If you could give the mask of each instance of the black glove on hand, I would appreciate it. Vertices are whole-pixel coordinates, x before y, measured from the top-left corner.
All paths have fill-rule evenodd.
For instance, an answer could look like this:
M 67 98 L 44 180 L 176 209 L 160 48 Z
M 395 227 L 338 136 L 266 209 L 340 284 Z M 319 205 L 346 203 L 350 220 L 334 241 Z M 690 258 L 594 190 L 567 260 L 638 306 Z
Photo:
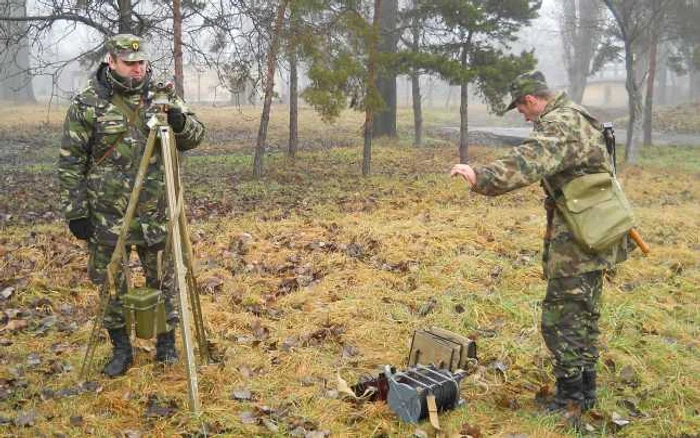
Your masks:
M 167 117 L 168 123 L 173 129 L 177 133 L 181 132 L 184 128 L 186 119 L 185 115 L 179 107 L 171 107 L 168 111 L 168 115 Z
M 94 230 L 90 221 L 88 218 L 81 218 L 79 219 L 71 220 L 68 224 L 71 232 L 77 239 L 82 240 L 88 240 L 92 235 Z

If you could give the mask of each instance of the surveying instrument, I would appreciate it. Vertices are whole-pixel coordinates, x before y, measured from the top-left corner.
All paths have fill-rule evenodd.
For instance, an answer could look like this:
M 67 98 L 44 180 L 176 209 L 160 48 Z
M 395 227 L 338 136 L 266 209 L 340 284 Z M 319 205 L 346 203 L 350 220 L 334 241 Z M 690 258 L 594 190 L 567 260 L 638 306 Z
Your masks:
M 159 144 L 164 168 L 168 217 L 168 231 L 163 258 L 172 257 L 169 263 L 162 263 L 159 270 L 173 266 L 178 298 L 180 322 L 188 384 L 189 407 L 193 414 L 198 415 L 201 407 L 198 390 L 198 383 L 192 338 L 191 326 L 194 326 L 200 359 L 203 364 L 209 363 L 209 346 L 206 338 L 197 284 L 194 273 L 194 255 L 189 236 L 182 185 L 180 180 L 178 157 L 173 130 L 167 122 L 167 114 L 173 89 L 172 84 L 161 81 L 153 85 L 154 94 L 151 108 L 156 110 L 147 123 L 150 130 L 115 248 L 106 270 L 106 279 L 100 291 L 100 309 L 92 329 L 80 375 L 82 379 L 87 379 L 110 298 L 116 296 L 117 290 L 116 282 L 120 263 L 126 283 L 130 288 L 127 263 L 128 253 L 124 250 L 130 224 L 133 218 L 151 158 Z M 145 288 L 126 292 L 131 297 L 129 304 L 123 295 L 125 317 L 129 333 L 131 321 L 136 324 L 136 337 L 151 338 L 157 333 L 165 331 L 165 314 L 161 291 Z

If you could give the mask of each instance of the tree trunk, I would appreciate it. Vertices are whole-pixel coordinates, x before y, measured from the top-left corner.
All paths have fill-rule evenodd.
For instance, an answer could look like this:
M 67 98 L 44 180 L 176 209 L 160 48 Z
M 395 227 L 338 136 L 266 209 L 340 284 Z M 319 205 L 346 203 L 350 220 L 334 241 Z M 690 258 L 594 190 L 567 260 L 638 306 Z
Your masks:
M 434 106 L 433 94 L 434 88 L 434 81 L 430 78 L 428 82 L 427 99 L 428 107 L 432 109 Z
M 290 64 L 289 97 L 290 112 L 289 113 L 289 145 L 288 154 L 290 158 L 295 158 L 298 146 L 298 75 L 297 66 L 296 45 L 293 40 L 290 50 L 289 62 Z M 295 38 L 292 35 L 292 40 Z
M 422 138 L 423 124 L 421 95 L 420 82 L 420 75 L 415 72 L 411 75 L 412 97 L 412 102 L 414 121 L 414 145 L 418 147 L 422 146 Z
M 655 80 L 657 64 L 657 53 L 659 34 L 658 29 L 652 29 L 652 37 L 649 52 L 648 74 L 644 109 L 643 132 L 643 144 L 648 145 L 652 144 L 652 135 L 653 101 Z
M 569 81 L 568 92 L 569 96 L 573 101 L 577 103 L 581 103 L 583 98 L 584 93 L 587 82 L 587 76 L 580 69 L 574 68 L 567 68 L 568 75 Z
M 628 118 L 627 135 L 625 147 L 625 161 L 633 164 L 637 162 L 641 127 L 641 99 L 636 81 L 636 75 L 634 65 L 634 54 L 632 45 L 627 30 L 625 23 L 612 0 L 603 0 L 613 15 L 618 25 L 624 45 L 625 53 L 626 83 L 626 88 L 628 95 Z
M 690 69 L 688 76 L 688 83 L 690 92 L 688 97 L 690 102 L 700 102 L 700 69 L 694 67 L 692 63 Z
M 389 136 L 394 138 L 397 134 L 396 127 L 396 111 L 397 103 L 396 74 L 392 71 L 385 70 L 378 76 L 377 87 L 378 91 L 381 96 L 384 103 L 384 107 L 376 112 L 376 116 L 373 119 L 373 137 Z M 381 37 L 379 45 L 379 53 L 396 53 L 397 45 L 396 31 L 397 11 L 397 0 L 384 0 L 381 5 L 382 9 L 381 14 Z
M 464 81 L 460 85 L 460 138 L 459 151 L 460 163 L 464 164 L 468 163 L 468 83 Z M 463 46 L 461 53 L 461 65 L 465 70 L 467 67 L 467 48 Z
M 277 8 L 276 20 L 270 44 L 267 60 L 267 64 L 265 82 L 265 91 L 263 107 L 255 151 L 254 161 L 253 176 L 257 179 L 262 177 L 263 171 L 263 160 L 267 129 L 269 121 L 272 98 L 274 91 L 274 78 L 277 59 L 277 53 L 280 42 L 280 35 L 282 31 L 283 20 L 288 0 L 281 0 Z
M 414 145 L 418 147 L 422 146 L 422 134 L 423 126 L 422 107 L 420 81 L 420 75 L 416 68 L 410 76 L 411 83 L 413 115 L 414 117 Z M 411 50 L 415 53 L 419 52 L 420 48 L 420 27 L 421 23 L 417 17 L 414 17 L 411 24 L 412 39 Z M 418 0 L 413 0 L 413 9 L 417 8 Z
M 132 0 L 118 0 L 119 11 L 119 24 L 118 28 L 120 33 L 133 33 L 132 12 Z
M 668 54 L 667 49 L 663 43 L 660 48 L 657 71 L 658 77 L 655 94 L 657 103 L 660 105 L 666 105 L 668 102 L 668 69 L 667 65 L 668 59 Z
M 182 25 L 181 4 L 181 0 L 173 0 L 173 35 L 174 53 L 175 89 L 177 95 L 184 99 L 184 75 L 183 62 L 182 39 Z
M 631 164 L 635 164 L 638 158 L 639 141 L 641 126 L 641 122 L 640 118 L 642 109 L 641 98 L 635 78 L 635 72 L 632 51 L 628 43 L 625 43 L 626 85 L 628 96 L 628 110 L 629 114 L 627 130 L 627 135 L 625 147 L 625 161 Z
M 368 73 L 367 84 L 365 116 L 363 154 L 362 173 L 364 177 L 370 175 L 371 165 L 372 134 L 374 109 L 372 104 L 375 100 L 371 98 L 379 93 L 376 89 L 378 53 L 378 42 L 380 27 L 382 0 L 374 0 L 374 15 L 370 37 L 368 38 L 369 44 Z
M 30 52 L 26 36 L 28 29 L 27 22 L 8 22 L 0 24 L 0 33 L 7 36 L 7 39 L 11 39 L 15 48 L 11 50 L 4 49 L 0 55 L 0 100 L 12 101 L 19 103 L 31 103 L 36 102 L 32 82 L 32 77 L 29 58 Z M 0 7 L 8 16 L 26 17 L 26 0 L 1 0 Z
M 594 1 L 560 0 L 562 12 L 562 36 L 565 60 L 569 82 L 568 93 L 570 98 L 579 104 L 582 100 L 596 46 L 601 34 L 597 27 L 596 22 L 601 14 L 600 5 Z

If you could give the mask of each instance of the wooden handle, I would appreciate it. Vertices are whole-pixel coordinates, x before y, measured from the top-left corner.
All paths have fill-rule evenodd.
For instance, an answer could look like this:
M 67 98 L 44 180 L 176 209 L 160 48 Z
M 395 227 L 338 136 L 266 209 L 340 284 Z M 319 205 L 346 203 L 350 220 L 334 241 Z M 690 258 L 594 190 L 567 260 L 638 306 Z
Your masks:
M 636 229 L 631 229 L 629 232 L 629 237 L 632 238 L 637 245 L 639 247 L 643 254 L 648 254 L 650 250 L 649 246 L 648 246 Z

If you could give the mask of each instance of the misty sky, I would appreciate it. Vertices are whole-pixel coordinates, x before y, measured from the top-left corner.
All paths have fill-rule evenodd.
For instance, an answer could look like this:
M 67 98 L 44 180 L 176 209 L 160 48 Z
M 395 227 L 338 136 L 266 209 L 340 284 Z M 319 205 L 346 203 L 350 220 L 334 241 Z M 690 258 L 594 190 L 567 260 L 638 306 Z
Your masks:
M 535 53 L 538 60 L 538 67 L 545 75 L 552 88 L 561 88 L 565 87 L 567 80 L 564 68 L 557 20 L 555 16 L 557 9 L 556 0 L 543 0 L 538 19 L 533 22 L 532 26 L 520 32 L 521 39 L 513 45 L 513 50 L 517 51 L 535 49 Z M 51 41 L 50 50 L 53 54 L 52 58 L 69 59 L 94 48 L 96 43 L 101 40 L 101 36 L 95 31 L 81 25 L 77 26 L 63 22 L 58 22 L 54 27 L 48 40 Z M 28 5 L 30 15 L 36 2 L 29 0 Z M 46 81 L 35 77 L 35 84 Z M 83 68 L 76 65 L 75 69 Z

